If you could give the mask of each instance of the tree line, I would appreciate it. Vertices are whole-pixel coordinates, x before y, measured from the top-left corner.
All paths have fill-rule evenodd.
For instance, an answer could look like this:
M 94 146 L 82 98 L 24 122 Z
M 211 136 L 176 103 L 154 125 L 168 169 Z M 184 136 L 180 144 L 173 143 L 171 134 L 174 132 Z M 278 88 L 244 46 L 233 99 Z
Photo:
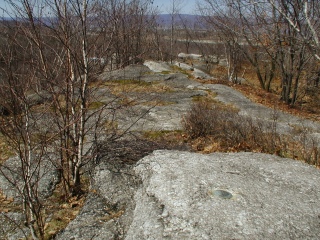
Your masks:
M 288 1 L 278 0 L 257 1 L 247 0 L 205 0 L 199 8 L 203 16 L 203 19 L 212 30 L 214 34 L 218 35 L 225 49 L 225 53 L 228 63 L 228 77 L 230 81 L 236 81 L 237 77 L 240 73 L 241 65 L 246 60 L 253 68 L 262 89 L 269 91 L 277 78 L 280 79 L 281 99 L 286 103 L 293 106 L 297 101 L 298 97 L 302 95 L 305 88 L 312 87 L 318 87 L 320 79 L 319 60 L 320 47 L 319 42 L 319 29 L 320 5 L 319 1 L 301 0 Z

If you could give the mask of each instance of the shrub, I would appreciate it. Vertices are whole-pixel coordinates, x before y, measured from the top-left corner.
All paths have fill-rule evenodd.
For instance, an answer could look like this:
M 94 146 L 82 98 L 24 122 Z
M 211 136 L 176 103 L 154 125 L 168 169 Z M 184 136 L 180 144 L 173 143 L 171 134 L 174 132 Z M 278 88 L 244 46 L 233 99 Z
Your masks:
M 226 106 L 219 105 L 204 101 L 198 101 L 193 104 L 187 114 L 183 117 L 182 122 L 185 131 L 189 141 L 193 144 L 193 148 L 204 152 L 225 151 L 245 151 L 262 152 L 272 154 L 276 154 L 280 156 L 303 160 L 308 163 L 314 165 L 319 166 L 320 152 L 314 141 L 299 140 L 292 140 L 292 137 L 285 135 L 281 135 L 277 133 L 277 118 L 275 117 L 272 123 L 268 123 L 256 120 L 246 116 L 241 116 L 234 108 Z
M 207 102 L 202 101 L 198 101 L 193 104 L 190 110 L 184 118 L 182 123 L 186 132 L 191 139 L 208 136 L 212 134 L 215 129 L 213 120 L 212 119 L 216 117 L 215 115 L 217 115 L 213 108 L 212 109 L 212 104 Z
M 205 144 L 198 142 L 204 147 L 197 147 L 198 150 L 202 150 L 205 146 L 214 142 L 216 146 L 219 146 L 219 151 L 256 151 L 261 152 L 276 153 L 280 155 L 284 146 L 281 142 L 280 137 L 277 133 L 276 128 L 272 125 L 275 123 L 267 124 L 263 123 L 245 116 L 241 116 L 234 108 L 201 101 L 193 104 L 189 112 L 184 116 L 182 124 L 187 135 L 190 140 L 193 141 L 200 138 L 207 143 Z M 271 132 L 266 129 L 273 129 Z M 210 139 L 209 143 L 207 139 Z

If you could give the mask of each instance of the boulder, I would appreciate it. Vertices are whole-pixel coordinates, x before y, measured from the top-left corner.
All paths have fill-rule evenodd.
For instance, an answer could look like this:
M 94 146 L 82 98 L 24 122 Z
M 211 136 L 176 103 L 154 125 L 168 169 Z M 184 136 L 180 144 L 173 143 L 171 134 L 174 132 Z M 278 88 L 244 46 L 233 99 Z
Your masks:
M 202 79 L 204 80 L 213 79 L 213 77 L 203 71 L 199 69 L 195 68 L 192 74 L 195 79 Z
M 189 65 L 189 64 L 178 62 L 177 62 L 174 64 L 184 70 L 189 71 L 193 71 L 194 69 L 194 67 Z
M 185 59 L 201 60 L 203 60 L 203 55 L 197 54 L 191 54 L 183 53 L 179 53 L 178 56 L 178 58 Z
M 133 219 L 125 239 L 320 239 L 320 191 L 318 185 L 320 181 L 320 172 L 316 168 L 300 162 L 271 155 L 254 153 L 216 153 L 208 155 L 187 152 L 169 151 L 157 151 L 139 161 L 135 169 L 136 174 L 141 178 L 142 183 L 134 196 L 135 208 L 133 214 Z
M 149 74 L 150 73 L 150 69 L 146 66 L 139 64 L 135 64 L 137 65 L 129 65 L 122 69 L 118 69 L 113 71 L 107 71 L 107 70 L 100 74 L 99 79 L 104 80 L 102 81 L 115 80 L 141 80 L 142 77 Z
M 172 70 L 170 66 L 167 62 L 162 62 L 150 61 L 146 61 L 145 60 L 144 65 L 148 67 L 151 71 L 160 73 L 161 72 L 171 72 Z
M 200 239 L 320 239 L 320 191 L 318 185 L 320 181 L 320 171 L 314 167 L 295 160 L 282 158 L 272 155 L 256 153 L 215 153 L 206 155 L 182 151 L 157 150 L 142 159 L 135 164 L 117 170 L 110 168 L 110 160 L 100 163 L 93 179 L 95 191 L 97 195 L 93 200 L 91 195 L 75 222 L 71 223 L 56 239 L 105 239 Z M 99 213 L 95 218 L 94 212 Z

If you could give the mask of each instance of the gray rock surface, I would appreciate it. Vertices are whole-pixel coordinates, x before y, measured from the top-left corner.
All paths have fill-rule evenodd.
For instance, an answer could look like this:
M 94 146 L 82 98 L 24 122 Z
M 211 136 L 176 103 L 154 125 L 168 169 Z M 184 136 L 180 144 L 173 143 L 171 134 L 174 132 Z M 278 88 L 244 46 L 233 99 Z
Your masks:
M 180 73 L 160 74 L 154 71 L 161 67 L 170 65 L 162 62 L 150 62 L 151 70 L 147 66 L 133 65 L 122 70 L 118 70 L 110 73 L 114 78 L 123 79 L 130 76 L 134 78 L 140 76 L 140 81 L 155 82 L 169 87 L 174 90 L 162 93 L 156 93 L 150 94 L 146 93 L 142 96 L 130 96 L 134 99 L 151 99 L 159 101 L 166 101 L 168 104 L 164 106 L 154 106 L 151 110 L 144 105 L 136 106 L 133 112 L 137 114 L 132 116 L 127 112 L 122 113 L 119 122 L 123 129 L 129 126 L 144 112 L 150 110 L 150 112 L 139 119 L 138 124 L 132 129 L 138 130 L 144 127 L 148 130 L 162 130 L 177 130 L 181 129 L 181 125 L 180 121 L 181 117 L 189 108 L 193 96 L 197 95 L 205 95 L 209 91 L 217 93 L 216 99 L 226 104 L 230 104 L 239 109 L 239 114 L 256 119 L 259 123 L 263 122 L 268 126 L 276 124 L 276 131 L 280 134 L 285 134 L 297 139 L 304 136 L 310 143 L 314 142 L 320 147 L 320 127 L 319 123 L 308 120 L 302 119 L 262 105 L 254 103 L 239 92 L 225 85 L 217 84 L 202 84 L 188 78 L 186 74 Z M 187 69 L 188 65 L 183 63 L 183 69 Z M 302 133 L 297 135 L 297 129 Z
M 170 74 L 170 76 L 165 82 L 166 85 L 176 88 L 180 88 L 183 89 L 191 85 L 196 86 L 200 86 L 201 84 L 188 78 L 186 74 L 178 73 L 173 73 L 175 74 Z
M 195 77 L 193 78 L 200 79 L 205 79 L 203 80 L 213 79 L 212 76 L 211 76 L 203 71 L 199 69 L 195 68 L 192 74 Z
M 264 154 L 246 153 L 218 153 L 207 155 L 183 152 L 158 151 L 140 161 L 135 169 L 136 173 L 141 177 L 142 183 L 135 196 L 136 207 L 134 211 L 133 220 L 125 239 L 318 239 L 320 235 L 319 225 L 320 221 L 320 191 L 317 185 L 320 180 L 320 172 L 313 167 L 299 162 Z M 219 190 L 223 190 L 233 195 L 221 196 Z
M 27 237 L 30 233 L 29 229 L 26 227 L 17 228 L 18 225 L 23 226 L 23 223 L 25 219 L 22 213 L 14 212 L 10 212 L 6 213 L 0 212 L 0 227 L 1 225 L 0 232 L 0 239 L 12 240 L 21 239 L 27 238 Z
M 149 148 L 142 154 L 128 151 L 131 143 L 116 143 L 103 151 L 109 154 L 102 156 L 92 176 L 91 191 L 81 212 L 56 239 L 269 239 L 320 239 L 320 214 L 319 171 L 311 166 L 289 159 L 283 159 L 272 155 L 249 153 L 218 153 L 207 155 L 174 151 L 155 151 L 151 156 L 146 156 L 152 150 L 164 148 L 158 146 Z M 163 92 L 129 93 L 125 96 L 138 102 L 135 106 L 117 111 L 114 116 L 119 129 L 126 129 L 130 127 L 133 132 L 147 131 L 181 130 L 181 117 L 190 107 L 193 97 L 204 96 L 209 92 L 216 92 L 217 100 L 236 107 L 241 115 L 248 116 L 268 124 L 276 122 L 278 132 L 297 138 L 296 129 L 301 129 L 320 144 L 320 128 L 318 123 L 302 119 L 253 103 L 240 93 L 225 85 L 213 84 L 202 84 L 190 79 L 184 73 L 162 73 L 153 69 L 158 65 L 154 64 L 150 68 L 142 65 L 133 65 L 117 71 L 106 72 L 101 75 L 101 80 L 117 80 L 132 79 L 167 86 L 171 89 Z M 108 89 L 100 89 L 97 93 L 96 99 L 112 105 L 115 97 Z M 54 173 L 47 171 L 43 191 L 44 196 L 49 193 L 47 186 L 53 186 Z M 6 195 L 16 197 L 15 192 L 0 179 L 0 188 L 4 188 Z M 152 106 L 145 104 L 151 101 L 162 103 Z M 18 174 L 12 174 L 12 178 L 18 183 Z M 149 145 L 141 142 L 139 149 Z
M 128 229 L 132 220 L 134 205 L 133 197 L 136 190 L 140 184 L 140 179 L 133 170 L 133 166 L 138 160 L 151 153 L 156 149 L 161 149 L 165 147 L 143 139 L 136 139 L 134 140 L 121 140 L 108 144 L 102 143 L 98 160 L 99 164 L 96 168 L 92 176 L 91 192 L 87 199 L 84 207 L 74 221 L 71 222 L 65 230 L 58 234 L 57 238 L 62 240 L 69 239 L 123 239 L 125 233 Z
M 150 71 L 150 70 L 147 66 L 141 65 L 130 65 L 122 69 L 120 69 L 113 71 L 105 71 L 105 72 L 101 74 L 99 78 L 102 80 L 126 80 L 128 79 L 133 80 L 137 80 L 141 79 L 144 75 L 147 75 Z
M 171 71 L 172 70 L 170 66 L 167 62 L 163 62 L 149 61 L 145 61 L 144 64 L 146 66 L 152 71 L 154 72 L 158 72 Z
M 258 104 L 252 102 L 242 94 L 228 86 L 219 84 L 202 84 L 190 79 L 184 73 L 173 73 L 169 74 L 165 74 L 166 78 L 162 78 L 158 83 L 173 88 L 174 91 L 158 94 L 154 94 L 149 97 L 159 100 L 171 103 L 165 106 L 157 106 L 151 109 L 149 113 L 139 120 L 138 124 L 132 129 L 137 130 L 145 126 L 147 130 L 159 130 L 163 127 L 163 130 L 177 130 L 181 129 L 181 117 L 189 108 L 193 96 L 200 95 L 206 95 L 208 91 L 215 92 L 217 95 L 216 99 L 222 103 L 232 105 L 238 109 L 240 115 L 247 116 L 265 124 L 266 126 L 275 125 L 277 133 L 292 136 L 292 138 L 298 139 L 302 137 L 307 139 L 310 143 L 314 142 L 320 147 L 320 127 L 319 123 L 304 119 Z M 143 77 L 142 82 L 149 78 L 161 79 L 164 75 L 156 73 Z M 120 122 L 130 123 L 127 115 Z M 301 134 L 296 134 L 298 128 L 301 130 Z M 142 106 L 143 111 L 147 111 L 146 107 Z M 185 62 L 182 68 L 187 69 Z M 141 67 L 137 67 L 139 72 Z M 145 93 L 144 99 L 147 95 Z
M 74 222 L 58 235 L 57 239 L 282 239 L 318 239 L 320 235 L 319 225 L 320 213 L 320 195 L 317 184 L 320 180 L 319 171 L 313 167 L 290 159 L 283 159 L 272 155 L 249 153 L 217 153 L 209 155 L 172 151 L 156 151 L 135 164 L 141 155 L 123 152 L 130 148 L 128 142 L 122 147 L 112 146 L 104 151 L 110 154 L 103 156 L 93 176 L 92 188 L 96 193 L 89 196 L 84 208 Z M 186 74 L 178 73 L 164 74 L 155 73 L 143 76 L 141 80 L 169 86 L 173 90 L 161 93 L 145 93 L 144 98 L 170 103 L 152 107 L 141 104 L 119 115 L 119 126 L 126 127 L 143 115 L 135 124 L 133 130 L 174 130 L 181 129 L 181 116 L 188 110 L 193 97 L 199 95 L 206 95 L 207 91 L 216 92 L 217 100 L 238 108 L 241 115 L 249 116 L 267 123 L 277 120 L 279 131 L 283 133 L 292 133 L 295 124 L 304 124 L 315 131 L 311 134 L 318 136 L 318 124 L 300 119 L 253 103 L 240 93 L 227 86 L 216 84 L 201 84 L 187 78 Z M 135 161 L 120 161 L 119 157 L 130 159 L 135 155 Z
M 184 70 L 191 71 L 192 71 L 191 74 L 195 79 L 200 79 L 204 80 L 213 79 L 213 77 L 207 73 L 206 72 L 205 70 L 208 70 L 206 65 L 205 64 L 199 65 L 201 64 L 193 65 L 191 67 L 191 65 L 184 63 L 183 63 L 178 62 L 174 64 Z
M 212 91 L 217 93 L 216 99 L 226 104 L 229 104 L 239 109 L 239 114 L 241 115 L 250 117 L 266 124 L 267 125 L 276 124 L 276 129 L 279 134 L 283 134 L 288 135 L 293 137 L 291 138 L 300 138 L 299 134 L 296 133 L 298 128 L 301 130 L 302 137 L 305 137 L 309 139 L 309 141 L 315 141 L 319 147 L 320 145 L 320 136 L 315 133 L 320 133 L 320 124 L 306 119 L 300 118 L 290 114 L 282 112 L 282 111 L 266 107 L 260 104 L 255 103 L 250 100 L 239 92 L 225 85 L 217 84 L 205 84 L 206 87 Z
M 184 114 L 188 110 L 190 102 L 186 100 L 186 102 L 175 104 L 171 104 L 163 106 L 140 106 L 134 107 L 133 111 L 131 111 L 131 114 L 123 114 L 118 118 L 118 125 L 119 129 L 123 130 L 130 129 L 130 131 L 168 131 L 181 130 L 182 128 L 181 119 Z
M 96 170 L 93 187 L 97 193 L 90 195 L 84 208 L 74 222 L 65 229 L 56 239 L 189 239 L 320 239 L 320 191 L 318 185 L 320 178 L 320 172 L 315 168 L 309 165 L 289 159 L 285 159 L 272 155 L 253 153 L 217 153 L 208 155 L 179 151 L 159 150 L 144 158 L 134 165 L 127 166 L 117 170 L 113 169 L 109 160 L 102 162 Z
M 57 234 L 56 239 L 66 240 L 69 239 L 85 239 L 83 240 L 92 239 L 103 239 L 108 240 L 117 239 L 117 236 L 120 236 L 120 230 L 117 226 L 116 219 L 111 218 L 112 210 L 107 206 L 110 206 L 106 200 L 106 199 L 94 193 L 90 193 L 86 200 L 85 206 L 83 207 L 81 211 L 78 215 L 67 227 L 65 230 Z
M 0 188 L 3 195 L 9 199 L 13 198 L 15 204 L 21 204 L 22 200 L 22 194 L 24 186 L 23 183 L 23 176 L 19 157 L 12 157 L 5 162 L 1 167 L 0 174 Z M 41 160 L 40 166 L 38 166 L 33 156 L 32 169 L 33 179 L 31 184 L 38 184 L 38 189 L 37 189 L 40 200 L 44 201 L 47 197 L 51 196 L 56 185 L 59 181 L 59 174 L 57 170 L 54 166 L 49 156 Z M 0 209 L 0 239 L 8 239 L 12 240 L 19 239 L 23 239 L 30 234 L 29 229 L 23 225 L 25 215 L 21 212 L 6 212 Z M 40 171 L 36 171 L 36 167 L 39 167 Z
M 130 129 L 132 131 L 142 131 L 177 130 L 181 130 L 182 128 L 181 121 L 182 117 L 189 108 L 193 98 L 195 97 L 208 95 L 201 84 L 189 79 L 186 74 L 181 73 L 159 74 L 158 70 L 166 66 L 170 66 L 166 63 L 160 63 L 149 61 L 147 65 L 151 67 L 150 71 L 154 71 L 157 73 L 144 75 L 139 79 L 142 81 L 148 82 L 154 85 L 169 87 L 169 90 L 158 93 L 156 92 L 132 93 L 128 92 L 125 96 L 138 104 L 132 107 L 124 108 L 116 112 L 116 121 L 119 129 L 124 130 Z M 114 77 L 118 76 L 120 81 L 121 80 L 128 76 L 128 72 L 132 72 L 135 66 L 140 73 L 142 68 L 148 72 L 143 65 L 143 67 L 135 65 L 130 68 L 127 68 L 109 73 L 107 73 Z M 116 97 L 111 95 L 106 89 L 100 89 L 97 94 L 96 98 L 105 103 L 111 102 Z M 106 80 L 108 79 L 105 75 L 101 76 Z M 153 102 L 153 104 L 145 104 L 149 102 Z
M 206 55 L 205 57 L 205 61 L 209 62 L 210 63 L 218 64 L 219 62 L 219 56 L 217 55 Z
M 248 153 L 218 153 L 207 155 L 186 152 L 164 151 L 157 151 L 139 161 L 135 169 L 142 182 L 134 197 L 135 207 L 133 215 L 133 220 L 127 233 L 125 239 L 320 239 L 320 191 L 318 185 L 320 181 L 320 172 L 313 167 L 299 162 L 264 154 Z
M 19 157 L 12 157 L 5 162 L 1 168 L 0 181 L 0 188 L 3 194 L 8 198 L 14 198 L 15 201 L 21 201 L 21 192 L 23 192 L 23 176 Z M 39 197 L 43 199 L 51 195 L 55 187 L 59 180 L 59 176 L 58 172 L 49 157 L 41 159 L 40 167 L 37 163 L 33 157 L 34 161 L 32 163 L 32 173 L 34 177 L 33 182 L 38 184 L 38 189 Z M 36 171 L 36 167 L 39 167 L 40 172 Z
M 194 69 L 194 67 L 188 64 L 180 62 L 175 62 L 175 66 L 177 66 L 182 69 L 185 70 L 189 71 L 193 71 Z
M 179 53 L 178 56 L 178 58 L 185 59 L 190 59 L 201 60 L 203 59 L 203 55 L 197 54 L 191 54 L 183 53 Z
M 218 64 L 221 66 L 226 67 L 228 66 L 228 62 L 227 59 L 220 59 Z

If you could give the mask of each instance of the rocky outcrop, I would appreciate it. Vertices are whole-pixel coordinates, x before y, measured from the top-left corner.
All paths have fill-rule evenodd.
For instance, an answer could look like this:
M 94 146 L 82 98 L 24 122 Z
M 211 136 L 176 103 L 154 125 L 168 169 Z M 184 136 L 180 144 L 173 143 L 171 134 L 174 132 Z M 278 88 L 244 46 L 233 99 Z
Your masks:
M 319 171 L 313 167 L 290 159 L 284 159 L 271 155 L 252 153 L 218 153 L 207 155 L 178 151 L 151 151 L 166 148 L 126 138 L 124 142 L 102 143 L 103 153 L 94 165 L 98 164 L 94 171 L 90 171 L 92 181 L 91 188 L 85 204 L 79 215 L 66 228 L 57 235 L 56 239 L 276 239 L 320 239 L 320 208 Z M 138 102 L 132 108 L 118 111 L 114 116 L 119 129 L 130 129 L 135 133 L 145 131 L 181 130 L 181 117 L 190 109 L 193 98 L 213 93 L 218 101 L 234 107 L 239 110 L 239 114 L 263 121 L 267 124 L 277 123 L 277 132 L 299 137 L 293 130 L 300 129 L 309 134 L 310 138 L 320 140 L 320 124 L 305 120 L 253 103 L 240 93 L 227 86 L 218 84 L 202 84 L 191 79 L 183 71 L 168 73 L 163 68 L 171 65 L 151 63 L 147 66 L 135 65 L 111 72 L 106 72 L 101 75 L 101 80 L 137 80 L 164 87 L 168 91 L 127 92 L 125 96 Z M 54 188 L 56 174 L 49 162 L 45 161 L 48 165 L 42 179 L 44 187 L 41 191 L 45 197 Z M 96 98 L 105 103 L 112 102 L 115 98 L 110 89 L 99 89 Z M 2 185 L 0 179 L 0 188 L 4 189 L 5 195 L 17 198 L 14 189 Z M 132 152 L 132 144 L 138 145 L 137 152 Z M 148 102 L 161 103 L 149 107 Z M 188 66 L 182 65 L 181 68 L 189 71 Z M 12 179 L 18 179 L 17 175 L 12 174 Z
M 297 140 L 301 137 L 305 138 L 308 142 L 313 143 L 317 146 L 320 146 L 320 127 L 319 123 L 297 117 L 280 111 L 273 108 L 269 108 L 251 101 L 241 93 L 228 86 L 219 84 L 202 84 L 191 79 L 184 72 L 162 74 L 158 72 L 163 68 L 170 69 L 168 63 L 148 61 L 147 64 L 150 68 L 143 65 L 132 65 L 120 70 L 115 71 L 102 74 L 101 77 L 104 80 L 119 79 L 138 79 L 142 81 L 165 86 L 170 88 L 169 91 L 158 93 L 150 92 L 152 93 L 145 92 L 142 98 L 141 93 L 137 96 L 126 95 L 132 99 L 157 101 L 165 104 L 158 105 L 152 108 L 148 107 L 143 103 L 133 109 L 137 114 L 130 119 L 128 113 L 121 113 L 122 119 L 119 119 L 119 126 L 125 128 L 132 125 L 132 121 L 136 123 L 133 130 L 177 130 L 181 129 L 181 118 L 186 111 L 190 108 L 190 104 L 194 96 L 204 96 L 209 92 L 216 94 L 216 100 L 228 105 L 234 106 L 238 110 L 240 115 L 247 116 L 258 122 L 263 124 L 268 129 L 273 129 L 268 126 L 276 126 L 277 133 L 285 135 L 291 136 Z M 192 72 L 196 78 L 198 73 L 202 73 L 197 78 L 208 78 L 215 80 L 198 68 L 194 68 Z M 185 63 L 181 63 L 180 68 L 188 71 L 193 67 Z M 302 134 L 297 134 L 298 129 Z M 148 114 L 140 114 L 148 111 Z M 144 116 L 137 121 L 137 118 L 143 116 Z
M 313 167 L 287 159 L 282 159 L 272 155 L 249 153 L 218 153 L 207 155 L 183 152 L 158 151 L 139 162 L 135 170 L 142 181 L 140 188 L 136 191 L 134 200 L 136 204 L 132 223 L 125 239 L 302 239 L 311 238 L 316 239 L 320 237 L 319 225 L 320 221 L 320 191 L 317 184 L 320 180 L 320 172 Z
M 276 109 L 267 107 L 261 104 L 254 103 L 241 93 L 230 87 L 225 85 L 217 84 L 205 84 L 206 88 L 211 91 L 217 93 L 216 99 L 221 102 L 227 105 L 231 105 L 238 109 L 240 115 L 249 117 L 259 123 L 267 127 L 267 130 L 271 131 L 272 128 L 269 126 L 275 126 L 276 133 L 285 135 L 290 136 L 294 139 L 300 141 L 300 139 L 304 139 L 304 141 L 309 142 L 319 147 L 320 145 L 320 126 L 318 122 L 310 121 L 312 120 L 305 119 L 286 113 Z
M 73 227 L 73 232 L 69 227 L 59 235 L 58 239 L 70 239 L 70 235 L 78 239 L 231 239 L 320 239 L 320 191 L 318 185 L 320 181 L 320 173 L 316 168 L 297 161 L 282 158 L 272 155 L 253 153 L 217 153 L 208 155 L 179 151 L 159 150 L 150 155 L 145 157 L 134 165 L 117 171 L 110 170 L 105 163 L 99 166 L 94 177 L 94 187 L 98 202 L 105 201 L 103 205 L 95 204 L 90 195 L 84 209 L 77 218 L 85 230 L 84 235 L 78 234 L 82 227 Z M 98 218 L 88 217 L 89 207 L 100 214 Z M 94 221 L 96 227 L 89 231 Z
M 31 162 L 31 172 L 33 176 L 32 184 L 38 184 L 38 193 L 40 198 L 43 199 L 52 195 L 52 193 L 60 179 L 59 173 L 54 164 L 53 155 L 49 155 L 38 157 L 33 154 Z M 25 186 L 23 184 L 23 171 L 26 171 L 21 168 L 21 161 L 19 157 L 12 157 L 5 162 L 1 167 L 0 172 L 0 188 L 4 196 L 8 198 L 12 198 L 18 202 L 22 201 L 22 193 Z
M 148 67 L 151 71 L 160 73 L 161 72 L 168 72 L 172 71 L 172 69 L 168 63 L 166 62 L 147 61 L 146 62 L 145 60 L 144 65 Z
M 203 55 L 197 54 L 191 54 L 183 53 L 179 53 L 178 56 L 178 58 L 185 59 L 201 60 L 205 59 L 204 58 Z
M 102 73 L 99 77 L 102 80 L 138 80 L 142 78 L 142 77 L 150 72 L 150 70 L 147 66 L 141 65 L 130 65 L 124 68 L 112 71 L 106 71 Z

